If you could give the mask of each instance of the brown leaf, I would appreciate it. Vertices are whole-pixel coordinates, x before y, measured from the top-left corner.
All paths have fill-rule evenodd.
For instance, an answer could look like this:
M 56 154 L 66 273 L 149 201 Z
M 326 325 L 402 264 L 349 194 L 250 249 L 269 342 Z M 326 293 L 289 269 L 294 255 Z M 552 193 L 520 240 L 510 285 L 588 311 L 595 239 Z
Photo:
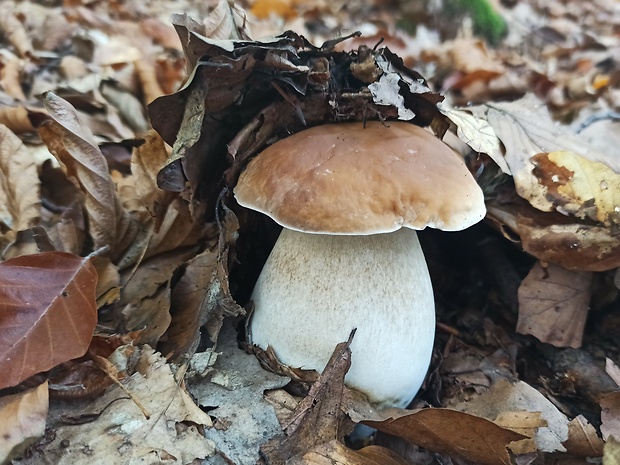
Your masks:
M 32 157 L 30 152 L 20 139 L 5 126 L 0 124 L 0 222 L 14 232 L 25 230 L 32 226 L 39 219 L 40 213 L 39 187 L 40 183 L 35 162 Z
M 503 380 L 495 383 L 490 390 L 481 395 L 459 404 L 454 408 L 493 421 L 502 416 L 506 412 L 523 412 L 538 413 L 547 426 L 537 426 L 534 435 L 536 450 L 544 452 L 556 452 L 565 450 L 562 444 L 568 437 L 568 418 L 561 412 L 541 393 L 523 381 L 513 383 Z M 525 427 L 531 429 L 532 423 L 527 421 Z
M 524 202 L 518 205 L 513 203 L 502 204 L 492 200 L 487 203 L 488 217 L 497 223 L 499 228 L 507 235 L 506 228 L 510 229 L 519 236 L 524 250 L 543 262 L 557 264 L 568 269 L 588 271 L 606 271 L 620 266 L 620 237 L 607 227 L 575 222 L 570 218 L 555 212 L 546 213 L 537 210 Z
M 16 107 L 4 106 L 0 108 L 0 124 L 6 125 L 10 130 L 17 134 L 32 132 L 36 131 L 36 129 L 29 118 L 30 111 L 23 106 Z
M 192 353 L 196 348 L 200 335 L 199 330 L 201 326 L 205 326 L 211 341 L 216 342 L 224 317 L 242 315 L 246 312 L 235 302 L 230 293 L 228 275 L 228 248 L 233 242 L 239 227 L 237 219 L 231 211 L 225 209 L 225 218 L 220 222 L 221 227 L 219 245 L 221 251 L 208 250 L 198 255 L 190 261 L 181 279 L 172 290 L 172 321 L 166 336 L 166 342 L 162 344 L 161 351 L 167 355 L 172 354 L 176 358 L 185 356 Z
M 45 382 L 39 386 L 17 394 L 0 397 L 0 436 L 2 440 L 0 444 L 0 462 L 5 463 L 11 458 L 21 453 L 35 440 L 44 434 L 49 406 L 48 383 Z
M 90 129 L 82 124 L 76 111 L 69 103 L 50 92 L 46 92 L 43 99 L 46 108 L 54 120 L 44 123 L 39 129 L 39 134 L 50 150 L 66 168 L 70 176 L 74 177 L 85 194 L 86 211 L 89 218 L 89 231 L 94 241 L 94 249 L 110 246 L 112 259 L 118 257 L 134 239 L 136 232 L 136 226 L 122 207 L 109 174 L 106 160 L 98 146 Z
M 460 457 L 477 463 L 492 465 L 503 464 L 507 465 L 511 463 L 507 448 L 512 442 L 527 438 L 520 434 L 501 427 L 486 419 L 454 410 L 430 408 L 422 410 L 403 416 L 386 420 L 381 422 L 373 421 L 367 421 L 363 423 L 384 432 L 401 437 L 415 444 L 435 452 Z
M 9 95 L 16 100 L 21 101 L 25 101 L 26 97 L 21 86 L 21 73 L 23 65 L 23 61 L 12 55 L 5 54 L 7 55 L 0 56 L 0 87 Z
M 568 454 L 584 457 L 600 457 L 603 452 L 604 441 L 598 435 L 594 426 L 588 422 L 584 415 L 579 415 L 569 422 L 569 435 L 567 440 L 562 444 L 566 447 Z
M 15 13 L 15 7 L 14 3 L 10 1 L 0 3 L 0 32 L 4 37 L 14 48 L 21 58 L 33 56 L 33 50 L 30 38 L 24 26 Z
M 19 257 L 0 264 L 0 327 L 3 333 L 0 339 L 0 388 L 16 385 L 33 374 L 47 370 L 63 362 L 83 355 L 88 348 L 97 319 L 95 296 L 97 274 L 89 259 L 58 252 L 51 252 Z
M 406 465 L 409 463 L 387 448 L 375 445 L 366 447 L 358 451 L 349 449 L 336 440 L 317 446 L 300 456 L 295 457 L 287 461 L 287 465 L 394 465 Z
M 577 348 L 581 346 L 591 293 L 592 273 L 585 271 L 571 271 L 554 264 L 543 267 L 538 261 L 522 282 L 518 290 L 519 308 L 519 316 L 516 331 L 522 334 L 530 334 L 542 341 L 560 347 L 572 347 Z
M 608 228 L 613 224 L 617 225 L 620 221 L 620 175 L 602 163 L 591 161 L 573 152 L 565 151 L 541 153 L 531 158 L 536 168 L 532 171 L 541 185 L 545 187 L 544 199 L 548 201 L 550 207 L 566 215 L 571 215 L 581 219 L 588 219 L 605 224 Z
M 616 440 L 620 440 L 620 392 L 614 392 L 606 395 L 600 399 L 601 413 L 601 432 L 605 440 L 609 440 L 610 436 Z
M 307 396 L 299 403 L 284 429 L 285 436 L 271 439 L 261 447 L 261 451 L 267 458 L 268 463 L 275 465 L 282 465 L 289 463 L 289 459 L 297 455 L 304 456 L 307 452 L 322 444 L 329 443 L 343 438 L 350 431 L 343 431 L 343 424 L 344 414 L 341 410 L 341 403 L 345 389 L 344 384 L 344 378 L 351 365 L 351 351 L 349 347 L 353 338 L 352 333 L 349 340 L 337 345 L 324 370 L 317 381 L 313 384 Z

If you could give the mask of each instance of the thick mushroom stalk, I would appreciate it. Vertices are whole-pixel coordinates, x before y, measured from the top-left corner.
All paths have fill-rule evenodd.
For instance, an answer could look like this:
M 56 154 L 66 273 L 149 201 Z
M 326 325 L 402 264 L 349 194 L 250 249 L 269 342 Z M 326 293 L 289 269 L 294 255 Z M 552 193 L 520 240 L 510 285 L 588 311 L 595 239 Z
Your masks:
M 263 269 L 252 296 L 257 310 L 251 321 L 251 341 L 264 348 L 271 346 L 279 360 L 286 365 L 322 371 L 337 344 L 346 340 L 353 328 L 358 328 L 352 343 L 352 365 L 346 377 L 346 384 L 365 393 L 378 406 L 406 406 L 422 384 L 429 364 L 433 345 L 435 322 L 433 291 L 423 253 L 414 230 L 404 228 L 393 233 L 362 236 L 343 236 L 308 234 L 284 229 Z
M 352 328 L 358 328 L 352 344 L 352 364 L 346 379 L 348 385 L 364 391 L 377 406 L 404 406 L 413 398 L 422 382 L 429 363 L 434 337 L 434 307 L 432 290 L 424 258 L 414 230 L 429 226 L 450 231 L 463 229 L 481 220 L 485 214 L 483 194 L 461 159 L 430 132 L 411 124 L 400 122 L 368 122 L 325 125 L 307 129 L 279 141 L 266 149 L 250 162 L 235 187 L 235 196 L 239 204 L 266 214 L 285 227 L 257 282 L 253 296 L 255 308 L 250 325 L 252 342 L 264 348 L 272 346 L 281 362 L 294 366 L 322 371 L 337 343 L 346 341 Z

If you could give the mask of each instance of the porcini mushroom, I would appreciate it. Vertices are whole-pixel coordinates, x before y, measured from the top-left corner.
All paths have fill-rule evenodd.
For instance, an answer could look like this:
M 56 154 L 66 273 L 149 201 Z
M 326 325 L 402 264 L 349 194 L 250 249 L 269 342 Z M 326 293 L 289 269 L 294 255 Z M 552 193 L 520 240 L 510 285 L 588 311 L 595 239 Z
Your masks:
M 348 386 L 363 391 L 376 406 L 406 406 L 421 386 L 430 362 L 434 338 L 435 318 L 433 291 L 426 263 L 415 230 L 428 226 L 449 231 L 462 230 L 480 221 L 486 215 L 483 194 L 460 157 L 426 129 L 404 122 L 366 122 L 323 125 L 304 130 L 271 145 L 253 159 L 241 175 L 234 192 L 239 205 L 267 214 L 284 228 L 264 266 L 253 292 L 254 311 L 250 324 L 251 342 L 265 349 L 270 345 L 283 365 L 322 371 L 336 345 L 347 339 L 352 329 L 358 328 L 352 343 L 352 364 L 345 380 Z

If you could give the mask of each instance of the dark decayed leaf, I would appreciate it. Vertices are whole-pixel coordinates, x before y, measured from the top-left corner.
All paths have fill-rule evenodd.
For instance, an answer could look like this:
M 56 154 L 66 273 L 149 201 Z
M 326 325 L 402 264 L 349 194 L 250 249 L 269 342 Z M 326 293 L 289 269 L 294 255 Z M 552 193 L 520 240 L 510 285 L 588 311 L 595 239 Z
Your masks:
M 318 381 L 313 384 L 307 396 L 300 402 L 284 428 L 284 435 L 275 437 L 261 447 L 261 452 L 266 458 L 268 463 L 274 465 L 283 465 L 289 463 L 313 463 L 304 461 L 288 462 L 295 456 L 300 458 L 317 447 L 343 438 L 345 434 L 349 433 L 344 426 L 344 414 L 341 410 L 341 404 L 345 390 L 344 383 L 344 378 L 351 365 L 351 351 L 349 347 L 353 338 L 353 333 L 348 341 L 338 344 L 335 349 Z
M 95 300 L 97 274 L 89 259 L 58 252 L 52 252 L 19 257 L 0 264 L 0 388 L 15 385 L 32 375 L 49 369 L 63 362 L 83 355 L 88 348 L 97 319 Z

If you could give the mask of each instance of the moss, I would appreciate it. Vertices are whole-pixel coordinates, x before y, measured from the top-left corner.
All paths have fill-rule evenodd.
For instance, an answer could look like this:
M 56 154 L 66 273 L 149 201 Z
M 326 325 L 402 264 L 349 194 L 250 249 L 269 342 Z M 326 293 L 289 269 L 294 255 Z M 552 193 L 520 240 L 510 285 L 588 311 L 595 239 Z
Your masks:
M 472 20 L 475 34 L 483 38 L 491 44 L 498 44 L 507 33 L 507 24 L 503 18 L 493 7 L 487 0 L 445 0 L 444 11 L 448 16 L 457 17 L 463 15 L 469 15 Z

